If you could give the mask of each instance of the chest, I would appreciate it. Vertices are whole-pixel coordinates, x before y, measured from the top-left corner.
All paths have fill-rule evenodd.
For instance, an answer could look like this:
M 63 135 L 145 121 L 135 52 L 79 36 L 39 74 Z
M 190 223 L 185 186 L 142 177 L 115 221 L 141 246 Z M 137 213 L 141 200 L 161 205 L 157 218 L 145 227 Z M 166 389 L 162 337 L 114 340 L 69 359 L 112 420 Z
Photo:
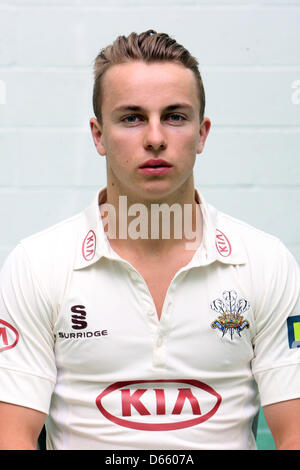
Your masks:
M 89 367 L 104 370 L 113 371 L 115 366 L 122 364 L 131 367 L 135 362 L 145 365 L 145 357 L 160 364 L 184 358 L 183 364 L 198 364 L 201 357 L 205 353 L 205 364 L 211 370 L 214 366 L 214 356 L 207 356 L 206 352 L 213 349 L 220 363 L 225 367 L 238 357 L 243 363 L 243 356 L 253 353 L 251 339 L 256 330 L 253 318 L 252 300 L 242 278 L 241 272 L 237 274 L 233 266 L 212 266 L 181 269 L 177 263 L 166 268 L 157 266 L 156 272 L 149 268 L 142 271 L 134 269 L 128 264 L 103 259 L 102 262 L 87 269 L 74 272 L 61 303 L 55 328 L 57 355 L 64 363 L 70 359 L 72 364 L 88 360 Z M 242 299 L 250 303 L 250 307 L 240 312 L 241 325 L 236 324 L 232 315 Z
M 253 314 L 249 309 L 243 315 L 249 326 L 238 332 L 234 326 L 224 334 L 218 326 L 211 326 L 217 321 L 221 322 L 222 310 L 228 315 L 234 311 L 230 307 L 228 296 L 223 295 L 225 290 L 236 291 L 237 301 L 244 296 L 240 274 L 237 282 L 234 267 L 208 266 L 183 270 L 179 274 L 181 263 L 166 263 L 142 269 L 138 264 L 135 269 L 128 264 L 104 259 L 83 270 L 74 271 L 61 305 L 55 328 L 56 339 L 55 350 L 58 373 L 56 397 L 62 404 L 62 409 L 78 409 L 77 415 L 87 416 L 100 426 L 99 435 L 109 423 L 114 423 L 111 434 L 119 432 L 115 425 L 129 421 L 148 424 L 165 423 L 168 428 L 170 423 L 212 416 L 222 397 L 221 407 L 227 402 L 231 408 L 223 413 L 227 416 L 232 416 L 233 409 L 240 419 L 240 410 L 245 408 L 245 396 L 251 401 L 251 392 L 247 387 L 253 380 L 249 364 L 253 356 L 252 341 Z M 164 305 L 158 322 L 159 303 Z M 232 390 L 238 386 L 238 391 L 232 399 Z M 154 301 L 158 307 L 156 313 L 153 308 Z M 236 398 L 242 403 L 240 408 Z M 82 408 L 84 401 L 88 405 Z
M 174 259 L 166 258 L 139 261 L 137 258 L 128 259 L 137 271 L 142 277 L 147 286 L 155 306 L 158 319 L 160 320 L 164 303 L 168 289 L 170 286 L 172 281 L 180 269 L 187 265 L 191 260 L 194 253 L 183 253 Z

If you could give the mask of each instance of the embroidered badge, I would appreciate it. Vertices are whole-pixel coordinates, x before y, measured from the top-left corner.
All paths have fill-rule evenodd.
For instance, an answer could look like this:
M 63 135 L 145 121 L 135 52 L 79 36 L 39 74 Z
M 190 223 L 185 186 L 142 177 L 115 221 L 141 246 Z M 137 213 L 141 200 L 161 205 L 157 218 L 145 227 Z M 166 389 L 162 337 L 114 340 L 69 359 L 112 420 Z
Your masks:
M 228 331 L 232 340 L 235 332 L 240 336 L 240 332 L 245 328 L 249 328 L 250 325 L 247 319 L 246 319 L 241 315 L 245 312 L 250 308 L 249 302 L 242 298 L 237 299 L 237 295 L 236 291 L 223 291 L 223 300 L 219 298 L 213 301 L 210 306 L 212 310 L 216 311 L 220 314 L 217 320 L 210 324 L 213 329 L 218 328 L 222 333 L 222 338 Z

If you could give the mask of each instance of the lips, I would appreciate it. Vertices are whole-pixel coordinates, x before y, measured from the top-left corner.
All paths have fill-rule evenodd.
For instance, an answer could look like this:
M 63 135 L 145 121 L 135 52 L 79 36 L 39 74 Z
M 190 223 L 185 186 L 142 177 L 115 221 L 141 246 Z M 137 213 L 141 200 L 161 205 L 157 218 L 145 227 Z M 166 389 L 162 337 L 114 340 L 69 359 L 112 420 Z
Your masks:
M 162 159 L 149 159 L 139 167 L 139 172 L 147 176 L 154 177 L 162 176 L 167 174 L 171 172 L 173 168 L 171 164 L 166 161 Z
M 148 168 L 165 167 L 171 167 L 172 165 L 164 160 L 162 159 L 150 159 L 140 166 L 140 168 Z

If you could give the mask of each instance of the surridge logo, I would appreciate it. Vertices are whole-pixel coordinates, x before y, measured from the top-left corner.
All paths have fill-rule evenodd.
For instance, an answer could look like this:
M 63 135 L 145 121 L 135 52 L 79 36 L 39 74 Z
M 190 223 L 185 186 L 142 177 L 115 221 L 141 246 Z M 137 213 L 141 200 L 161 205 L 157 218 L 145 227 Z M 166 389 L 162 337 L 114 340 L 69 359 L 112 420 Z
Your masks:
M 71 311 L 74 315 L 71 315 L 71 323 L 72 329 L 77 330 L 85 330 L 88 325 L 87 320 L 87 316 L 86 307 L 83 305 L 75 305 L 71 307 Z M 65 332 L 59 331 L 57 334 L 60 339 L 74 339 L 83 338 L 98 337 L 107 336 L 108 334 L 107 329 L 99 330 L 93 331 L 87 331 L 69 332 Z
M 96 405 L 104 417 L 118 425 L 132 429 L 154 431 L 166 431 L 186 428 L 197 425 L 209 419 L 217 412 L 222 400 L 221 396 L 210 386 L 205 383 L 192 379 L 160 379 L 154 380 L 122 381 L 110 385 L 100 393 L 96 399 Z
M 81 305 L 76 305 L 71 307 L 71 312 L 75 313 L 71 318 L 72 324 L 72 328 L 75 329 L 83 329 L 87 327 L 86 315 L 85 307 Z

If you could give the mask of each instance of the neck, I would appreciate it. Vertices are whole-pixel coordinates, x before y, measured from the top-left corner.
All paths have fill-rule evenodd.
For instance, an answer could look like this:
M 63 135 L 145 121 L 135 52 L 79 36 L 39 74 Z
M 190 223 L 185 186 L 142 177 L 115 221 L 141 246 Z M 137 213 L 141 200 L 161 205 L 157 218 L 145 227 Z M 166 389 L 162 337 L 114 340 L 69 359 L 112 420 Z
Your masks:
M 195 188 L 192 180 L 190 183 L 169 194 L 159 197 L 144 195 L 140 196 L 124 189 L 108 184 L 107 189 L 107 200 L 100 207 L 103 225 L 112 248 L 117 251 L 119 250 L 133 251 L 142 255 L 153 255 L 160 256 L 173 250 L 184 249 L 195 251 L 201 243 L 202 233 L 202 215 L 199 205 L 195 199 Z

